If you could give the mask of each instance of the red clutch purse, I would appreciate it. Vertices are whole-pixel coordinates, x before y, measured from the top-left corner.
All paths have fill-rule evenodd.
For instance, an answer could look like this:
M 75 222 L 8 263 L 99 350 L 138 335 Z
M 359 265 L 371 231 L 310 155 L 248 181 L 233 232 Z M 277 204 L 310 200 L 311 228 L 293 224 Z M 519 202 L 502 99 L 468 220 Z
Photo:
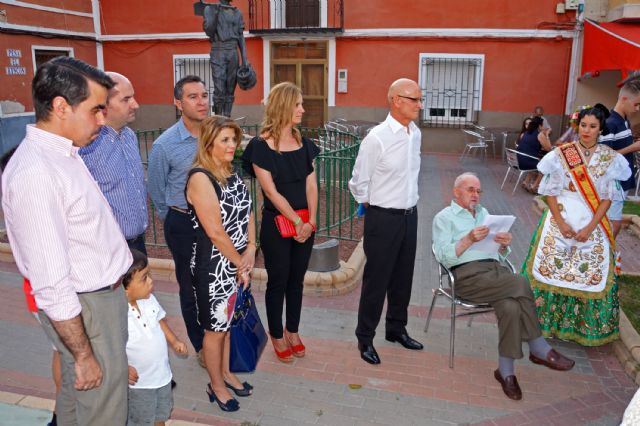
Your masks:
M 285 217 L 285 216 L 281 214 L 275 217 L 275 223 L 278 230 L 280 234 L 283 238 L 288 238 L 293 237 L 297 235 L 294 223 L 290 220 Z M 302 223 L 309 223 L 309 213 L 308 209 L 301 209 L 295 211 L 297 215 L 302 219 Z

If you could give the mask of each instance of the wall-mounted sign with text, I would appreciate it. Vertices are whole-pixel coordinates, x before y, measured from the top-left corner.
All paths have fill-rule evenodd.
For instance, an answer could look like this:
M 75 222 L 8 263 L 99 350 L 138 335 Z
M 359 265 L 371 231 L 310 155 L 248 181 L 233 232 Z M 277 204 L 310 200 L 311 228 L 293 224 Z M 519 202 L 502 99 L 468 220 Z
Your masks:
M 24 67 L 20 67 L 12 66 L 10 67 L 5 67 L 6 75 L 26 75 L 26 68 Z
M 6 51 L 7 56 L 9 59 L 9 66 L 5 67 L 5 71 L 6 75 L 26 75 L 26 68 L 21 66 L 20 67 L 21 49 L 15 49 L 7 48 Z
M 19 49 L 14 49 L 8 48 L 7 50 L 6 48 L 7 56 L 7 57 L 14 58 L 21 58 L 21 50 Z

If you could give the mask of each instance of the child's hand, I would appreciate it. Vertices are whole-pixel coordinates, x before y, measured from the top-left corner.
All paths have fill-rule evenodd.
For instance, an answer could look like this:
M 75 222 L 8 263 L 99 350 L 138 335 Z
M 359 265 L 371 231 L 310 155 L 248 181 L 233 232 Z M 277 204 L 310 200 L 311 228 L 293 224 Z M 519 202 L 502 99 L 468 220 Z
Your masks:
M 174 350 L 177 354 L 182 355 L 187 355 L 187 347 L 185 343 L 181 341 L 177 340 L 174 344 L 173 347 Z
M 132 366 L 128 366 L 128 383 L 131 385 L 135 384 L 138 380 L 139 377 L 136 369 Z

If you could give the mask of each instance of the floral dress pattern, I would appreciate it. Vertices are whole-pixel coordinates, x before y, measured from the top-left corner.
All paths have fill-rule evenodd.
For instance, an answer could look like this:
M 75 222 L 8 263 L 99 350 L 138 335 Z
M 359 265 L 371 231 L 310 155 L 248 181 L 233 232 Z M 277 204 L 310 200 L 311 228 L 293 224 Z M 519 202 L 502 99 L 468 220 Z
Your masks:
M 200 325 L 207 330 L 219 332 L 228 331 L 232 316 L 237 286 L 236 276 L 237 268 L 213 244 L 202 227 L 192 205 L 188 203 L 188 209 L 196 236 L 192 248 L 192 256 L 190 266 Z M 248 228 L 251 209 L 251 199 L 246 186 L 241 178 L 235 173 L 231 175 L 225 185 L 221 185 L 206 169 L 194 168 L 189 173 L 187 181 L 194 173 L 201 172 L 208 176 L 216 192 L 219 201 L 222 224 L 225 231 L 233 243 L 237 251 L 241 253 L 246 249 L 248 241 Z
M 618 339 L 619 306 L 614 250 L 602 226 L 598 225 L 585 243 L 563 237 L 552 214 L 546 209 L 533 236 L 531 246 L 523 266 L 523 273 L 531 283 L 543 336 L 575 341 L 586 346 L 598 346 Z M 576 231 L 582 229 L 593 218 L 593 213 L 569 174 L 564 167 L 558 150 L 553 150 L 539 162 L 538 169 L 544 176 L 539 188 L 540 195 L 556 196 L 562 218 Z M 600 200 L 623 200 L 624 194 L 618 181 L 626 179 L 630 172 L 624 157 L 604 145 L 598 145 L 587 166 L 587 170 Z

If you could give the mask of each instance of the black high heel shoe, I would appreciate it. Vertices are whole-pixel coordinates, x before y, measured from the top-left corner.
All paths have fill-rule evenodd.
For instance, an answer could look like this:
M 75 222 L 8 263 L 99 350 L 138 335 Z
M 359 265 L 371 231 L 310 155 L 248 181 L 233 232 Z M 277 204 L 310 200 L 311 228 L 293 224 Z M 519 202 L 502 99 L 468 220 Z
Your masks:
M 222 410 L 226 412 L 233 412 L 239 410 L 239 404 L 237 400 L 233 398 L 229 399 L 224 403 L 218 399 L 215 393 L 212 388 L 210 383 L 208 383 L 206 392 L 208 396 L 211 403 L 216 402 L 220 408 Z
M 252 394 L 253 386 L 246 382 L 242 382 L 242 388 L 236 388 L 234 387 L 229 383 L 225 380 L 225 384 L 227 388 L 233 391 L 236 395 L 237 396 L 242 397 L 246 397 L 251 395 Z

